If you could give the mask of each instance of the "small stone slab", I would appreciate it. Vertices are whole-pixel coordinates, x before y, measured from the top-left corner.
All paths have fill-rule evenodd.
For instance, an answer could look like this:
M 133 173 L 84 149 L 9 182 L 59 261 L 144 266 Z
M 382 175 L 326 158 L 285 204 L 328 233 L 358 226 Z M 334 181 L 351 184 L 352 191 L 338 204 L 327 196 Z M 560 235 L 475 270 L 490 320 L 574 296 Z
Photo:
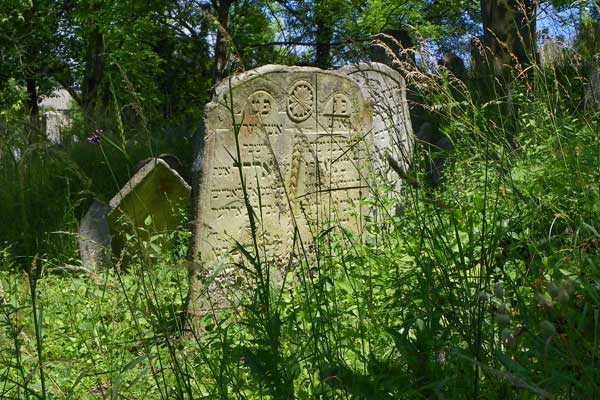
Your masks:
M 108 205 L 98 200 L 94 200 L 87 212 L 81 220 L 79 225 L 78 234 L 78 246 L 83 269 L 84 268 L 92 270 L 109 264 L 111 252 L 111 235 L 107 216 L 111 209 Z
M 191 189 L 184 179 L 164 161 L 158 158 L 154 158 L 144 164 L 112 199 L 109 204 L 111 209 L 108 218 L 113 238 L 113 250 L 118 254 L 127 241 L 125 235 L 134 233 L 141 234 L 146 238 L 147 232 L 158 233 L 175 229 L 181 222 L 181 216 L 179 210 L 189 208 L 189 202 Z

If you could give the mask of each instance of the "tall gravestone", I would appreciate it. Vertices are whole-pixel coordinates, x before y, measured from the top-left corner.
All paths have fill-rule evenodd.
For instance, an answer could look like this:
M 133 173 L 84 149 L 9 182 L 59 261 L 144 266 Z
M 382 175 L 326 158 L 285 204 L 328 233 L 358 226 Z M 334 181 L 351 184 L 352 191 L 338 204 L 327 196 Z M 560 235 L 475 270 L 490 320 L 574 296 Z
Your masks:
M 195 191 L 195 220 L 192 228 L 189 311 L 191 315 L 202 315 L 210 302 L 221 302 L 220 295 L 238 281 L 234 263 L 243 259 L 236 244 L 246 247 L 248 254 L 272 265 L 288 259 L 292 253 L 299 254 L 310 247 L 317 235 L 328 228 L 338 226 L 357 233 L 361 232 L 362 217 L 366 211 L 361 202 L 369 193 L 369 185 L 376 169 L 383 167 L 381 153 L 396 144 L 396 140 L 386 136 L 384 125 L 394 122 L 395 116 L 373 118 L 373 96 L 359 84 L 363 79 L 380 80 L 389 86 L 390 92 L 381 95 L 402 98 L 401 80 L 394 81 L 380 71 L 390 72 L 385 65 L 359 76 L 359 70 L 326 71 L 314 68 L 269 65 L 239 75 L 224 81 L 217 88 L 213 101 L 207 105 L 205 112 L 205 135 L 201 170 Z

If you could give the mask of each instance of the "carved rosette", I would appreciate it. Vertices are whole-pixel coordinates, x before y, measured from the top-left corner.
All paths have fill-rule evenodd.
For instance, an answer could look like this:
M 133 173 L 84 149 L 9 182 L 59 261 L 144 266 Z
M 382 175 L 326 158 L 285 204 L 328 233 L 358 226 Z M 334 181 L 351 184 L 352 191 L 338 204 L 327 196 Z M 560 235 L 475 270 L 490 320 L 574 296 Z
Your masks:
M 309 118 L 313 111 L 314 107 L 314 90 L 308 82 L 301 80 L 293 84 L 289 93 L 287 104 L 287 113 L 290 119 L 295 122 L 301 122 Z

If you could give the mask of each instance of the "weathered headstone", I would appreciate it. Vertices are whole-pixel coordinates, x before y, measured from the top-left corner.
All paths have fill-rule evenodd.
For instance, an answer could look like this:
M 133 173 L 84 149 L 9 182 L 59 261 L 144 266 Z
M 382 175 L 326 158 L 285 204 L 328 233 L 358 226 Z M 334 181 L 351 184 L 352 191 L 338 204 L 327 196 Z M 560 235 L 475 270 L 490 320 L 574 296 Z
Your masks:
M 374 107 L 373 114 L 372 131 L 373 143 L 375 147 L 376 164 L 381 176 L 386 176 L 390 179 L 396 179 L 397 175 L 389 170 L 387 159 L 388 154 L 406 171 L 412 159 L 414 144 L 414 138 L 406 95 L 406 86 L 404 78 L 395 70 L 381 63 L 361 63 L 344 67 L 338 70 L 351 77 L 361 88 L 365 97 L 370 100 Z
M 153 233 L 166 231 L 174 229 L 182 222 L 178 210 L 188 208 L 191 188 L 180 175 L 161 159 L 155 158 L 144 164 L 112 199 L 109 204 L 111 209 L 108 215 L 108 219 L 113 237 L 112 248 L 118 255 L 126 242 L 126 234 L 142 234 L 144 240 L 148 236 L 144 232 L 149 231 Z M 137 228 L 145 228 L 141 231 Z
M 384 169 L 383 154 L 390 151 L 406 167 L 411 156 L 412 136 L 404 94 L 403 80 L 389 68 L 373 63 L 332 72 L 303 67 L 266 66 L 241 74 L 223 82 L 217 88 L 213 101 L 207 105 L 205 112 L 205 138 L 200 175 L 194 201 L 196 210 L 191 247 L 190 292 L 189 312 L 193 315 L 203 315 L 208 303 L 222 300 L 218 294 L 239 280 L 232 263 L 241 260 L 239 249 L 235 250 L 236 243 L 246 247 L 248 253 L 264 262 L 275 262 L 288 259 L 292 253 L 301 254 L 319 233 L 336 225 L 360 234 L 365 209 L 361 202 L 369 193 L 369 185 L 376 169 Z M 373 103 L 378 103 L 380 114 L 373 118 Z
M 63 143 L 63 132 L 71 126 L 72 122 L 72 115 L 69 109 L 72 98 L 68 91 L 63 89 L 57 89 L 51 94 L 42 98 L 39 106 L 42 113 L 42 118 L 43 130 L 50 142 L 54 144 L 59 144 Z
M 109 262 L 111 251 L 111 236 L 107 216 L 110 211 L 110 206 L 95 199 L 92 204 L 80 222 L 78 233 L 78 246 L 83 268 L 92 270 L 105 265 Z

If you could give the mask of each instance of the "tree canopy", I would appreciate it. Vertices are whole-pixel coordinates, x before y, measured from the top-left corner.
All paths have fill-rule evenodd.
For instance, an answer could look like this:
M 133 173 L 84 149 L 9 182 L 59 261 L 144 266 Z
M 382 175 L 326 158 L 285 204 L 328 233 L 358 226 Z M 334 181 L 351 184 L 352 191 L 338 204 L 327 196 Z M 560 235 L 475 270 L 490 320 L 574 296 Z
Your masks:
M 197 123 L 212 86 L 226 75 L 268 63 L 317 65 L 325 69 L 351 61 L 369 59 L 369 44 L 376 33 L 403 30 L 414 39 L 435 45 L 440 54 L 450 51 L 466 55 L 473 36 L 482 36 L 484 44 L 495 51 L 498 63 L 506 65 L 512 62 L 509 53 L 516 52 L 518 62 L 535 55 L 536 17 L 548 7 L 578 10 L 579 44 L 585 42 L 591 58 L 596 48 L 598 12 L 591 2 L 582 1 L 575 4 L 557 0 L 542 2 L 450 0 L 442 1 L 416 0 L 308 0 L 155 0 L 147 2 L 104 0 L 85 1 L 77 0 L 48 1 L 9 0 L 0 4 L 0 107 L 4 125 L 10 124 L 7 109 L 28 117 L 25 131 L 29 135 L 39 129 L 38 100 L 58 88 L 68 89 L 88 123 L 120 109 L 124 123 L 136 120 L 136 109 L 142 109 L 152 121 L 170 120 L 189 127 Z

